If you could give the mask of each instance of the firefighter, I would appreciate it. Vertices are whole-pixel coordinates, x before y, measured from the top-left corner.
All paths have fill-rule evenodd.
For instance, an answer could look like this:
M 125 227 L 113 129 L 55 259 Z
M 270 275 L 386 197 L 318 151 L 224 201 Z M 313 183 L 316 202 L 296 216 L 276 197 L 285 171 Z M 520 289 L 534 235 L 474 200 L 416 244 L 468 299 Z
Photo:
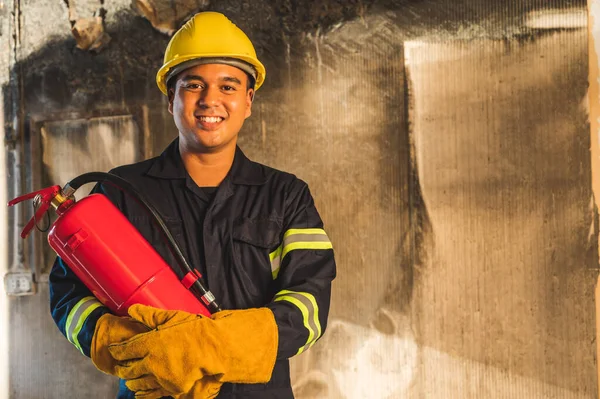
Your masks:
M 168 98 L 168 108 L 179 131 L 178 137 L 157 157 L 110 171 L 128 180 L 155 205 L 191 265 L 200 272 L 224 310 L 209 317 L 139 305 L 131 306 L 128 317 L 115 317 L 93 295 L 58 257 L 50 274 L 51 313 L 61 332 L 102 371 L 121 378 L 118 398 L 262 398 L 293 398 L 288 359 L 309 349 L 324 334 L 328 316 L 332 281 L 336 273 L 333 249 L 306 183 L 291 174 L 276 170 L 249 160 L 237 145 L 238 134 L 246 118 L 250 116 L 255 92 L 263 84 L 266 72 L 247 36 L 221 13 L 205 12 L 194 15 L 171 39 L 156 79 L 159 88 Z M 93 190 L 107 196 L 170 264 L 177 264 L 150 218 L 133 199 L 107 184 L 100 184 Z

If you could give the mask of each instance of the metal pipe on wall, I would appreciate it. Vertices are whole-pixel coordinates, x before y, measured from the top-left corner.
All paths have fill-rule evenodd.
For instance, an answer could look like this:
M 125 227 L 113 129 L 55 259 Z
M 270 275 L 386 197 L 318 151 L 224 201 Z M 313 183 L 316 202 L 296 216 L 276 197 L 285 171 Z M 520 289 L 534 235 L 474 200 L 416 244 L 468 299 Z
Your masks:
M 7 66 L 0 74 L 0 83 L 6 87 L 14 87 L 8 83 L 11 79 L 10 71 L 17 61 L 17 44 L 19 40 L 20 10 L 20 1 L 6 2 L 0 0 L 0 17 L 11 16 L 11 18 L 4 18 L 9 22 L 0 28 L 0 36 L 13 38 L 2 43 L 4 47 L 0 62 Z M 6 131 L 5 116 L 5 107 L 8 103 L 5 96 L 9 95 L 6 90 L 0 93 L 0 126 L 2 127 L 3 147 L 0 151 L 0 183 L 3 187 L 0 191 L 0 204 L 6 204 L 9 196 L 9 178 L 10 174 L 8 170 L 9 134 L 15 134 Z M 0 243 L 5 244 L 0 246 L 0 277 L 4 278 L 9 269 L 9 244 L 9 229 L 8 208 L 0 205 Z M 2 281 L 0 291 L 0 353 L 9 354 L 9 314 L 10 310 L 4 282 Z M 9 356 L 0 356 L 0 399 L 9 399 Z
M 0 293 L 0 353 L 7 354 L 9 350 L 8 341 L 8 337 L 9 331 L 8 327 L 9 319 L 9 313 L 8 298 L 5 291 L 4 284 L 1 284 Z M 8 378 L 9 356 L 0 356 L 0 399 L 8 399 L 8 385 L 9 383 Z M 8 220 L 8 212 L 7 207 L 0 206 L 0 235 L 0 243 L 6 243 L 8 240 L 8 224 L 4 222 Z M 0 245 L 0 276 L 4 276 L 8 269 L 8 249 L 7 245 Z M 6 166 L 7 166 L 4 148 L 0 152 L 0 182 L 6 187 L 8 183 Z M 0 204 L 4 204 L 8 202 L 6 190 L 0 190 Z M 0 100 L 0 126 L 4 126 L 4 117 L 3 102 Z

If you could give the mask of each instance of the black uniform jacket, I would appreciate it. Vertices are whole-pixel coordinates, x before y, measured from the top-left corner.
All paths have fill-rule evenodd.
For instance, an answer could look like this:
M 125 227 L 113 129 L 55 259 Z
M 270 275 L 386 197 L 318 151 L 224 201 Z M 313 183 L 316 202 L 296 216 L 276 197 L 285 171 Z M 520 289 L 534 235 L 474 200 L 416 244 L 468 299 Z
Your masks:
M 331 283 L 336 273 L 333 250 L 306 183 L 292 175 L 251 161 L 237 148 L 231 170 L 215 192 L 213 200 L 205 203 L 203 223 L 197 223 L 198 217 L 190 192 L 199 189 L 185 171 L 176 140 L 160 156 L 143 162 L 116 168 L 111 172 L 126 179 L 156 207 L 191 265 L 202 272 L 205 281 L 223 309 L 237 309 L 267 307 L 273 311 L 279 332 L 278 357 L 270 383 L 264 384 L 224 384 L 218 398 L 293 398 L 289 374 L 289 358 L 310 348 L 322 335 L 326 327 L 330 303 Z M 61 332 L 86 356 L 90 356 L 90 346 L 96 322 L 100 316 L 108 311 L 80 281 L 61 259 L 57 259 L 50 275 L 51 313 Z M 161 235 L 149 216 L 133 198 L 107 184 L 96 186 L 95 191 L 107 195 L 129 220 L 171 265 L 177 265 Z M 118 398 L 134 398 L 122 381 Z

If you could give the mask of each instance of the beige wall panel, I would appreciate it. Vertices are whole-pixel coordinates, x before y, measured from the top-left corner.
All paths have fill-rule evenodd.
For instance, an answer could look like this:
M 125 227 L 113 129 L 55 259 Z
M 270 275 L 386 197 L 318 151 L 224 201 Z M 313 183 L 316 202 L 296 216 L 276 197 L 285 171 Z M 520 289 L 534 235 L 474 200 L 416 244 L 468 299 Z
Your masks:
M 593 345 L 594 334 L 593 299 L 596 258 L 593 240 L 587 241 L 592 223 L 589 136 L 585 110 L 581 105 L 587 90 L 587 43 L 584 29 L 544 35 L 526 41 L 469 41 L 439 44 L 407 43 L 407 59 L 413 108 L 411 116 L 421 185 L 436 241 L 417 287 L 413 313 L 418 339 L 423 348 L 418 386 L 425 398 L 436 392 L 451 392 L 462 397 L 475 397 L 487 391 L 493 397 L 503 397 L 511 378 L 521 378 L 547 386 L 529 397 L 596 397 L 596 378 Z M 429 349 L 446 354 L 435 361 L 427 356 Z M 456 376 L 448 367 L 457 363 Z

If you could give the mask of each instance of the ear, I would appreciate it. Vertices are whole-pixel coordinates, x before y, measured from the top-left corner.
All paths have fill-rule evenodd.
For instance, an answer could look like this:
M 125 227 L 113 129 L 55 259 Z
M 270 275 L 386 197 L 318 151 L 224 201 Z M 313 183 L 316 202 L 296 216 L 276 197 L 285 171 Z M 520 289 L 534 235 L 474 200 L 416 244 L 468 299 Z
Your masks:
M 168 108 L 169 113 L 173 115 L 173 103 L 174 99 L 175 91 L 173 88 L 169 88 L 168 91 L 167 96 L 168 94 L 168 99 L 169 103 Z
M 245 118 L 248 118 L 251 114 L 252 113 L 251 110 L 252 105 L 254 96 L 254 89 L 251 88 L 247 90 L 246 97 L 246 109 Z

